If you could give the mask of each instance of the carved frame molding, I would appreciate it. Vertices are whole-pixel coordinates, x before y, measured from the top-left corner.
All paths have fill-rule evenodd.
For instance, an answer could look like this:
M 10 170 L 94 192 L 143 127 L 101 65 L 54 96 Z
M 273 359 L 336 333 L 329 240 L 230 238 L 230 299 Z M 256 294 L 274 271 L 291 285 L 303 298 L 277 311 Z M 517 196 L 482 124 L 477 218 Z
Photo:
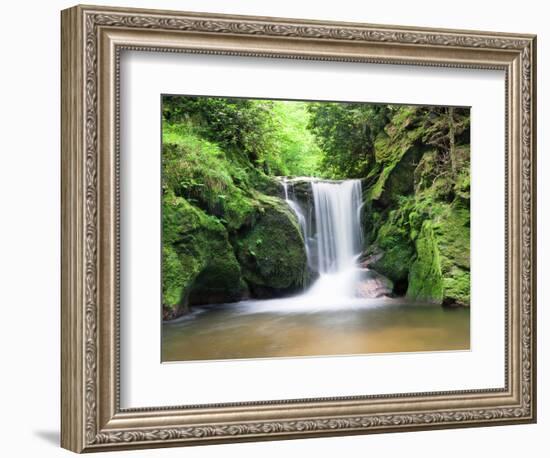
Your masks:
M 346 434 L 531 422 L 536 419 L 536 319 L 535 111 L 536 37 L 523 35 L 252 17 L 78 6 L 62 11 L 62 446 L 76 452 L 88 451 Z M 118 299 L 119 119 L 119 53 L 125 49 L 159 52 L 185 52 L 266 57 L 495 69 L 506 71 L 506 290 L 506 388 L 457 392 L 399 394 L 384 396 L 364 396 L 122 410 L 119 405 Z

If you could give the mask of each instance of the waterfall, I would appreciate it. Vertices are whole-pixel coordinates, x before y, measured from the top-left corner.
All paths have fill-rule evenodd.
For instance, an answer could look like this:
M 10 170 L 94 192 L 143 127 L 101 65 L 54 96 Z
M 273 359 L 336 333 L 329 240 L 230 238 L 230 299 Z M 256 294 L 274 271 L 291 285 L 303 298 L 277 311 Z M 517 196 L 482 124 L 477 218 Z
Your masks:
M 360 180 L 348 180 L 339 182 L 311 181 L 313 195 L 317 235 L 317 251 L 318 271 L 322 274 L 339 272 L 354 267 L 356 258 L 360 253 L 362 239 L 359 215 L 359 209 L 362 203 L 361 186 Z
M 286 201 L 297 217 L 304 238 L 309 267 L 319 273 L 319 277 L 305 294 L 307 298 L 317 301 L 325 301 L 345 297 L 354 297 L 355 285 L 358 279 L 359 271 L 356 265 L 356 261 L 361 252 L 362 238 L 360 219 L 360 212 L 362 204 L 362 193 L 360 180 L 333 181 L 309 179 L 313 198 L 309 208 L 304 212 L 293 191 L 292 183 L 284 179 L 283 184 Z M 308 219 L 307 214 L 313 217 L 312 224 L 307 224 Z
M 310 253 L 308 238 L 309 237 L 308 228 L 305 216 L 299 203 L 289 197 L 289 183 L 285 177 L 283 180 L 283 185 L 285 200 L 289 206 L 296 216 L 304 239 L 304 243 L 306 254 L 307 259 L 309 264 L 311 258 Z

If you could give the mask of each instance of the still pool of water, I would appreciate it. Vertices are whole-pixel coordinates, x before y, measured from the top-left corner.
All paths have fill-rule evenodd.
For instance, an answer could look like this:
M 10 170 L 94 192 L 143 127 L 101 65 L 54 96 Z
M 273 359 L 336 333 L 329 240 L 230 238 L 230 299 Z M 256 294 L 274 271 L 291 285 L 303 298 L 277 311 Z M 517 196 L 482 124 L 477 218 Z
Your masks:
M 255 358 L 315 356 L 402 352 L 465 350 L 470 349 L 470 312 L 468 308 L 444 308 L 440 306 L 408 303 L 401 299 L 350 299 L 347 303 L 336 306 L 317 305 L 302 301 L 284 299 L 242 302 L 194 309 L 192 313 L 162 325 L 162 362 Z

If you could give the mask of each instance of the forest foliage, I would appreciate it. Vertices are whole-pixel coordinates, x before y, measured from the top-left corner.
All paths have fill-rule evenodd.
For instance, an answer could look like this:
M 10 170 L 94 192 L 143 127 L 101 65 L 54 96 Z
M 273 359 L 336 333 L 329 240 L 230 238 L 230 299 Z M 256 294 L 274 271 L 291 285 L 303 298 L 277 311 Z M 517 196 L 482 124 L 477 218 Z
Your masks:
M 430 107 L 356 103 L 283 101 L 209 97 L 164 96 L 162 105 L 163 217 L 163 301 L 166 317 L 171 317 L 202 301 L 221 302 L 247 297 L 272 297 L 293 292 L 302 286 L 307 276 L 302 236 L 294 216 L 285 205 L 278 176 L 311 176 L 330 179 L 360 178 L 363 183 L 365 206 L 363 221 L 365 245 L 363 263 L 393 280 L 396 294 L 405 294 L 414 299 L 449 304 L 469 305 L 469 109 L 453 107 Z

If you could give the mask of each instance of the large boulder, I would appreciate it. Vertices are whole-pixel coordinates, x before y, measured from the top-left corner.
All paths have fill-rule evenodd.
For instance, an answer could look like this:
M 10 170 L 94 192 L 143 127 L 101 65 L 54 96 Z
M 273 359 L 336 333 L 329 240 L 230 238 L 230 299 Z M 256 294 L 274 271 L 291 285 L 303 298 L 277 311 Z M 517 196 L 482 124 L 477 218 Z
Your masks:
M 302 235 L 295 215 L 284 201 L 278 197 L 264 196 L 260 199 L 257 218 L 254 225 L 243 233 L 239 233 L 234 244 L 242 271 L 242 275 L 248 286 L 253 297 L 263 298 L 278 297 L 296 292 L 302 289 L 308 276 L 306 252 Z
M 398 295 L 405 294 L 408 284 L 411 261 L 415 253 L 414 244 L 410 236 L 410 230 L 405 213 L 399 209 L 391 212 L 385 221 L 378 230 L 375 241 L 370 245 L 363 260 L 363 266 L 372 269 L 390 279 L 394 286 L 394 292 Z
M 231 302 L 239 299 L 243 290 L 240 267 L 236 259 L 225 228 L 218 220 L 192 205 L 184 198 L 168 194 L 163 197 L 163 260 L 162 264 L 163 308 L 165 318 L 171 318 L 185 313 L 190 305 L 197 304 Z
M 413 300 L 448 305 L 457 305 L 468 306 L 470 302 L 470 231 L 469 202 L 457 197 L 453 203 L 432 200 L 432 194 L 422 194 L 413 199 L 409 199 L 398 209 L 390 211 L 376 232 L 376 238 L 369 246 L 361 259 L 362 267 L 373 269 L 390 279 L 394 286 L 393 294 L 406 295 Z
M 386 277 L 373 270 L 364 268 L 366 269 L 361 269 L 359 279 L 356 285 L 356 290 L 355 292 L 357 297 L 366 298 L 377 298 L 392 295 L 393 287 L 393 283 Z

